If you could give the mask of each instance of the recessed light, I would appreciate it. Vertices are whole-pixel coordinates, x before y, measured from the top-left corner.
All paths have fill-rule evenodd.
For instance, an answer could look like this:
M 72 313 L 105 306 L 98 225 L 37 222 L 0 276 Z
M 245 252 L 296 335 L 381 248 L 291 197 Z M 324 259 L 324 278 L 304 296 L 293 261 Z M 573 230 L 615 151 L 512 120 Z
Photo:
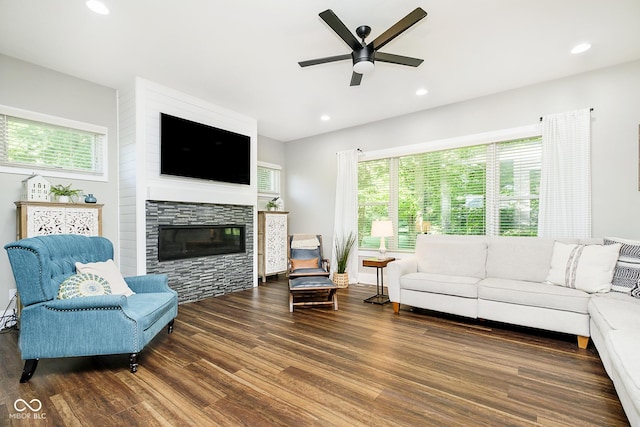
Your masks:
M 109 14 L 109 10 L 106 5 L 102 2 L 98 0 L 90 0 L 86 1 L 86 6 L 92 11 L 98 14 L 103 15 L 107 15 Z
M 419 96 L 423 96 L 427 94 L 428 92 L 428 90 L 423 88 L 416 90 L 416 95 Z
M 326 115 L 323 115 L 319 118 L 323 121 L 328 121 L 332 118 L 330 116 L 325 114 Z
M 571 49 L 571 53 L 573 54 L 577 54 L 582 53 L 590 49 L 591 48 L 591 44 L 589 43 L 582 43 L 575 46 Z

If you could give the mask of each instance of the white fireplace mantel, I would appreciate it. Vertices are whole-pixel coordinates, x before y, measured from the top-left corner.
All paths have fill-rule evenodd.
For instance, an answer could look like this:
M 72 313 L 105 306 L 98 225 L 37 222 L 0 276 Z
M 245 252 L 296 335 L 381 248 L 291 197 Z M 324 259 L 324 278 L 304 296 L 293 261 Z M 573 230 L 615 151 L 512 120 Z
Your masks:
M 136 78 L 129 86 L 120 90 L 118 96 L 119 109 L 120 223 L 120 268 L 124 275 L 146 274 L 146 237 L 145 202 L 149 200 L 160 200 L 180 202 L 228 204 L 252 206 L 256 212 L 257 202 L 257 120 L 210 103 L 198 98 L 141 78 Z M 251 138 L 250 160 L 252 168 L 250 177 L 251 185 L 228 184 L 202 180 L 164 176 L 160 175 L 160 112 L 247 135 Z M 253 257 L 254 270 L 257 272 L 257 257 Z M 254 228 L 257 228 L 257 214 L 254 214 Z M 253 286 L 257 286 L 257 273 L 256 278 Z

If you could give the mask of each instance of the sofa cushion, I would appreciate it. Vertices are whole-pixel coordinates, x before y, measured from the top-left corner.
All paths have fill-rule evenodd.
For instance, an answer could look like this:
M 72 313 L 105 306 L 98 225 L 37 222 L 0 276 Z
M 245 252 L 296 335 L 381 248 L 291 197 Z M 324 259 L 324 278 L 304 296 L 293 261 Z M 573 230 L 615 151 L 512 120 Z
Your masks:
M 318 258 L 314 258 L 310 259 L 291 259 L 292 270 L 294 270 L 304 268 L 317 268 L 318 266 Z
M 606 340 L 614 373 L 614 381 L 617 391 L 621 398 L 621 401 L 634 404 L 636 413 L 640 412 L 640 365 L 639 361 L 640 349 L 640 330 L 619 330 L 611 331 L 607 336 Z M 625 410 L 628 414 L 630 412 L 625 406 Z
M 424 273 L 412 273 L 401 276 L 400 281 L 400 288 L 409 290 L 427 292 L 470 298 L 477 298 L 477 284 L 480 279 L 466 276 L 459 276 Z
M 486 274 L 487 243 L 485 239 L 475 238 L 480 236 L 463 236 L 469 239 L 458 240 L 455 236 L 433 236 L 433 238 L 419 238 L 427 235 L 420 235 L 416 243 L 416 253 L 418 261 L 418 272 L 446 275 L 465 276 L 479 278 L 484 278 Z
M 536 282 L 541 282 L 545 281 L 550 270 L 552 253 L 555 240 L 551 238 L 521 237 L 509 237 L 500 236 L 492 237 L 489 243 L 486 267 L 488 277 L 521 280 Z
M 544 283 L 495 278 L 487 278 L 480 281 L 478 285 L 478 298 L 481 299 L 514 304 L 559 310 L 585 314 L 588 312 L 589 294 L 579 290 L 552 285 Z
M 599 328 L 605 336 L 608 331 L 620 329 L 638 329 L 640 322 L 640 300 L 634 298 L 626 294 L 615 292 L 612 293 L 592 295 L 588 306 L 590 315 L 593 322 L 597 324 Z
M 603 245 L 585 245 L 567 244 L 560 242 L 555 242 L 551 262 L 551 269 L 547 278 L 548 283 L 579 289 L 590 293 L 601 292 L 608 292 L 611 288 L 612 279 L 621 244 Z
M 174 309 L 175 304 L 174 301 L 177 297 L 173 293 L 167 292 L 157 293 L 138 293 L 127 297 L 127 303 L 128 307 L 127 314 L 139 321 L 142 330 L 146 330 L 168 312 Z
M 636 241 L 617 238 L 604 238 L 604 245 L 620 243 L 621 247 L 617 264 L 614 273 L 612 284 L 612 291 L 625 292 L 629 292 L 640 279 L 640 241 Z

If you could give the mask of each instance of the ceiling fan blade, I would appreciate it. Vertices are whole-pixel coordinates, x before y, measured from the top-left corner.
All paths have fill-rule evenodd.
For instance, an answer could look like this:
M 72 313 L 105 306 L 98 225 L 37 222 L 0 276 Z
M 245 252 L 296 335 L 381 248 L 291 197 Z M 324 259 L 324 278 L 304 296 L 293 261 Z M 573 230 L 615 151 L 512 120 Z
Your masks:
M 356 86 L 360 85 L 363 75 L 355 72 L 353 72 L 350 84 L 350 86 Z
M 352 58 L 351 54 L 343 54 L 345 55 L 340 55 L 315 59 L 303 61 L 298 62 L 301 67 L 305 67 L 315 65 L 332 62 L 348 59 Z
M 399 35 L 418 22 L 426 16 L 427 16 L 427 12 L 422 9 L 423 8 L 418 7 L 403 18 L 367 45 L 374 50 L 380 49 Z
M 320 13 L 319 15 L 333 30 L 336 34 L 340 37 L 354 50 L 362 48 L 362 44 L 345 25 L 330 8 Z
M 375 60 L 379 62 L 384 62 L 415 67 L 418 67 L 424 60 L 416 58 L 380 52 L 375 52 Z

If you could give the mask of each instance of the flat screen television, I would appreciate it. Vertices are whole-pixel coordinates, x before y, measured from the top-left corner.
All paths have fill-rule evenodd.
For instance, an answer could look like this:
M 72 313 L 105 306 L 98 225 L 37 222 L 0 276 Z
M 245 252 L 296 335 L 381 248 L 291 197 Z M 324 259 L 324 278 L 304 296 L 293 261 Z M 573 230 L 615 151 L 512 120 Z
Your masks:
M 165 175 L 193 178 L 246 185 L 250 185 L 250 137 L 222 129 L 166 114 L 160 112 L 160 174 Z

